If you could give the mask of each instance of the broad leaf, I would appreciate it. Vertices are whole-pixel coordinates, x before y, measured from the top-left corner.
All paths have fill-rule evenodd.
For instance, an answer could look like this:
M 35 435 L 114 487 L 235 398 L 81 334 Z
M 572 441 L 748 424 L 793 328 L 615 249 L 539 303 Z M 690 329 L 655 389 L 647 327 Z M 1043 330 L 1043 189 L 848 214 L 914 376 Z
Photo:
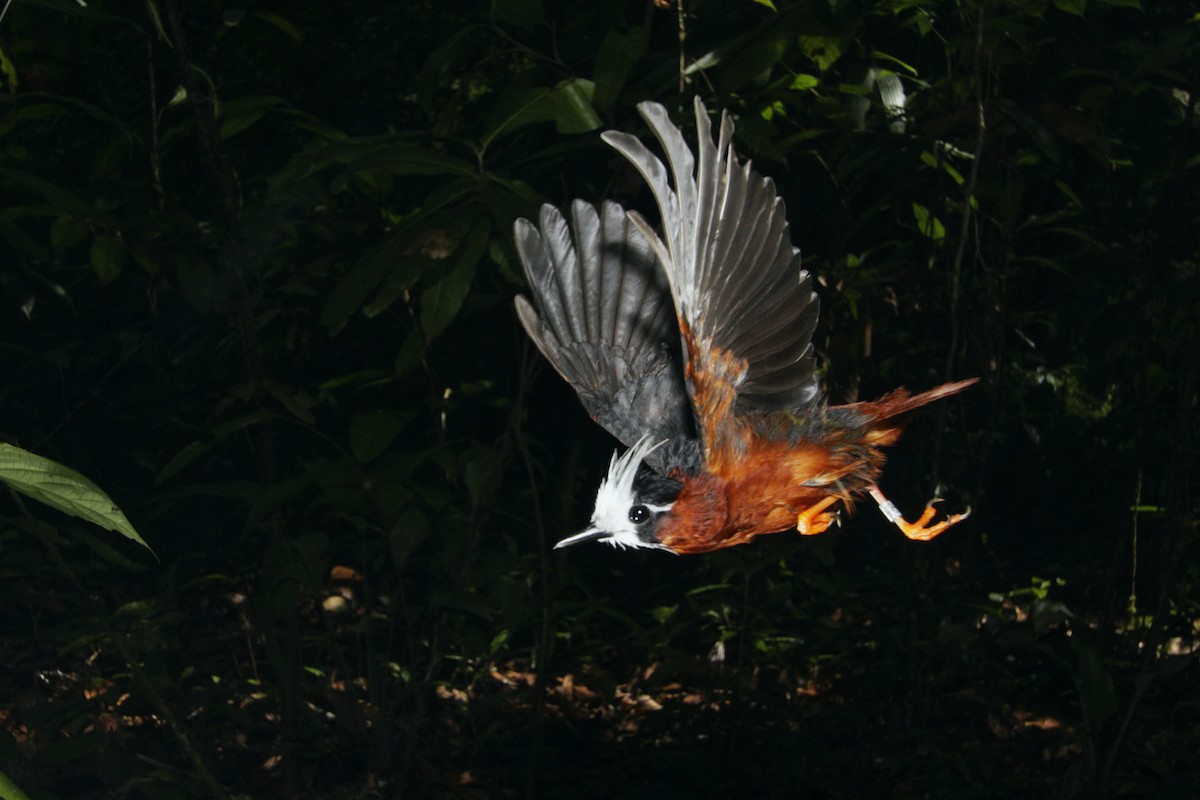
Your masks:
M 122 512 L 104 492 L 87 478 L 73 469 L 10 444 L 0 444 L 0 479 L 16 491 L 68 514 L 93 523 L 108 530 L 118 533 L 150 549 Z
M 461 244 L 457 248 L 453 265 L 439 280 L 421 293 L 420 300 L 421 307 L 420 321 L 426 344 L 436 338 L 453 320 L 466 297 L 474 277 L 477 265 L 486 247 L 491 228 L 487 217 L 481 217 Z

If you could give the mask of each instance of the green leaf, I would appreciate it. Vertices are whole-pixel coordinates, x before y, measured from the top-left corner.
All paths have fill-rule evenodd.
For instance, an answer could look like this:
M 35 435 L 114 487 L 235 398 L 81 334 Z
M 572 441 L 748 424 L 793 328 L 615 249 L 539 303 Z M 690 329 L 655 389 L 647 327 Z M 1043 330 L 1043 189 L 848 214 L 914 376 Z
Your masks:
M 366 316 L 373 317 L 383 312 L 419 279 L 425 271 L 432 268 L 449 254 L 439 254 L 438 249 L 444 237 L 449 239 L 448 249 L 452 250 L 458 243 L 448 231 L 457 227 L 453 215 L 433 214 L 439 209 L 432 207 L 426 211 L 406 219 L 383 245 L 368 253 L 345 275 L 332 292 L 322 313 L 321 322 L 332 334 L 338 333 L 351 315 L 361 309 Z M 378 293 L 368 301 L 368 297 L 378 286 Z
M 435 283 L 422 292 L 420 298 L 420 322 L 426 344 L 432 342 L 453 320 L 466 297 L 472 283 L 477 265 L 486 247 L 491 230 L 489 219 L 481 216 L 468 235 L 465 241 L 458 246 L 453 266 Z
M 221 104 L 221 120 L 220 131 L 222 138 L 227 139 L 247 129 L 273 109 L 283 104 L 283 99 L 273 96 L 251 96 L 226 101 Z
M 611 30 L 605 38 L 597 55 L 593 74 L 595 86 L 593 101 L 594 107 L 606 115 L 610 115 L 621 90 L 634 70 L 639 60 L 645 55 L 649 32 L 644 28 L 637 28 L 623 35 Z
M 478 171 L 472 164 L 464 160 L 425 148 L 403 144 L 390 144 L 369 151 L 351 160 L 347 166 L 347 173 L 334 180 L 335 190 L 347 183 L 351 174 L 371 170 L 383 171 L 393 175 L 451 175 L 467 177 L 475 177 Z
M 51 224 L 49 238 L 51 248 L 56 255 L 60 255 L 67 249 L 81 241 L 88 234 L 88 226 L 67 215 L 58 216 Z
M 424 340 L 417 331 L 412 331 L 398 347 L 393 369 L 396 376 L 404 375 L 410 369 L 416 365 L 425 355 L 425 344 Z
M 15 66 L 7 54 L 4 48 L 0 47 L 0 73 L 3 77 L 10 93 L 15 93 L 18 85 L 18 75 Z
M 118 278 L 124 269 L 127 253 L 123 240 L 119 235 L 108 233 L 98 234 L 93 242 L 90 251 L 90 263 L 93 270 L 103 284 L 109 284 Z
M 395 263 L 380 287 L 373 297 L 362 305 L 362 313 L 368 318 L 373 318 L 382 313 L 401 297 L 434 262 L 427 256 L 420 254 L 413 254 L 404 257 Z M 439 231 L 430 235 L 440 235 Z
M 109 138 L 108 142 L 97 150 L 93 159 L 89 175 L 89 181 L 96 183 L 117 176 L 120 171 L 121 164 L 128 152 L 130 143 L 130 138 L 124 131 L 120 131 Z
M 358 461 L 365 464 L 371 461 L 384 451 L 404 429 L 412 419 L 413 414 L 386 410 L 373 410 L 356 413 L 350 423 L 349 438 L 351 450 Z
M 463 479 L 472 509 L 478 509 L 486 497 L 494 482 L 499 468 L 499 459 L 494 451 L 483 448 L 479 448 L 470 454 L 469 458 L 463 467 Z
M 842 42 L 839 36 L 831 35 L 802 35 L 797 38 L 801 48 L 805 55 L 813 61 L 821 72 L 827 71 L 840 57 L 842 53 Z
M 297 498 L 306 496 L 313 486 L 326 477 L 329 472 L 339 469 L 337 462 L 324 462 L 315 465 L 301 473 L 287 478 L 280 479 L 269 485 L 258 487 L 242 528 L 243 534 L 254 530 L 273 513 L 283 508 Z
M 176 255 L 177 265 L 174 278 L 182 296 L 191 306 L 202 312 L 207 312 L 211 307 L 216 291 L 216 281 L 211 265 L 197 253 L 183 252 Z
M 156 477 L 154 484 L 156 486 L 191 464 L 210 450 L 213 442 L 203 443 L 199 441 L 192 441 L 187 444 L 169 460 Z
M 547 23 L 541 0 L 492 0 L 492 16 L 497 22 L 518 27 L 531 27 Z
M 46 202 L 64 212 L 68 213 L 81 220 L 85 220 L 107 226 L 116 227 L 116 220 L 84 202 L 72 192 L 39 176 L 29 172 L 8 168 L 0 168 L 0 181 L 9 182 L 41 196 Z M 12 204 L 11 194 L 8 204 Z
M 924 206 L 914 202 L 912 206 L 914 215 L 916 219 L 918 228 L 923 235 L 938 243 L 945 239 L 945 229 L 942 223 Z
M 960 186 L 964 184 L 965 179 L 961 172 L 954 167 L 949 161 L 944 158 L 939 159 L 933 152 L 925 151 L 921 153 L 920 158 L 923 163 L 934 169 L 941 169 L 955 181 Z
M 1014 101 L 1004 98 L 996 100 L 997 107 L 1014 121 L 1030 136 L 1044 155 L 1057 164 L 1061 159 L 1061 153 L 1054 135 L 1044 126 L 1029 116 Z
M 91 733 L 79 733 L 56 740 L 37 751 L 29 763 L 30 768 L 41 769 L 78 761 L 103 749 L 105 744 L 105 735 L 96 731 Z
M 1076 16 L 1083 17 L 1086 9 L 1086 0 L 1053 0 L 1053 5 L 1060 10 Z
M 303 37 L 299 30 L 290 22 L 280 15 L 273 13 L 258 11 L 260 12 L 252 12 L 252 15 L 277 28 L 291 38 L 294 42 L 299 43 L 303 42 Z
M 571 79 L 558 84 L 550 95 L 549 100 L 552 105 L 554 119 L 557 133 L 574 134 L 590 132 L 602 126 L 602 121 L 592 106 L 592 98 L 594 94 L 594 84 L 590 81 L 579 79 Z
M 594 83 L 581 79 L 570 79 L 562 82 L 552 89 L 543 87 L 517 89 L 504 93 L 497 101 L 489 117 L 481 144 L 484 150 L 496 139 L 534 123 L 555 121 L 558 133 L 568 134 L 589 132 L 602 126 L 602 121 L 592 105 Z
M 29 800 L 29 796 L 24 792 L 2 772 L 0 772 L 0 800 Z
M 430 534 L 431 530 L 428 520 L 420 511 L 411 508 L 401 513 L 388 533 L 387 537 L 394 567 L 398 571 L 403 571 L 410 554 L 417 545 Z
M 478 32 L 482 26 L 468 25 L 459 29 L 451 35 L 427 57 L 417 78 L 416 86 L 422 111 L 432 113 L 432 105 L 438 97 L 438 88 L 454 81 L 461 63 L 471 59 L 472 45 L 476 41 Z
M 895 57 L 881 51 L 876 50 L 871 54 L 873 59 L 886 61 L 900 68 L 912 77 L 917 77 L 918 73 L 917 69 L 913 66 Z
M 1072 638 L 1072 647 L 1078 658 L 1074 679 L 1085 722 L 1092 735 L 1096 736 L 1106 721 L 1117 712 L 1117 702 L 1115 686 L 1112 676 L 1106 669 L 1095 647 L 1076 638 Z
M 208 441 L 192 441 L 179 450 L 160 470 L 153 484 L 157 486 L 189 466 L 213 448 L 219 441 L 258 425 L 284 418 L 275 412 L 257 411 L 215 426 L 212 430 L 212 439 Z
M 104 492 L 83 475 L 68 467 L 9 444 L 0 444 L 0 479 L 17 492 L 68 514 L 121 534 L 150 549 L 122 512 Z
M 771 25 L 758 29 L 752 37 L 727 49 L 719 56 L 725 62 L 721 71 L 719 85 L 723 91 L 736 91 L 767 73 L 778 63 L 791 45 L 794 33 L 789 25 Z
M 66 117 L 71 114 L 62 104 L 45 102 L 25 105 L 14 109 L 5 115 L 5 123 L 11 123 L 45 119 L 57 117 Z

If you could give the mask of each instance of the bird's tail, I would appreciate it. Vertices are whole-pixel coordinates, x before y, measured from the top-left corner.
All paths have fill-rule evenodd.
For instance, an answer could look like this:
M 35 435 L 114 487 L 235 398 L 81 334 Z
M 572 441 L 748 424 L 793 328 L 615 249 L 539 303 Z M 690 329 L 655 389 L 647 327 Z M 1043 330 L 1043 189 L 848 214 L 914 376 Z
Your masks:
M 926 405 L 964 391 L 979 381 L 979 377 L 943 384 L 927 391 L 914 395 L 904 388 L 897 389 L 875 400 L 856 403 L 848 407 L 864 415 L 869 421 L 866 426 L 871 433 L 868 438 L 874 446 L 890 446 L 898 439 L 908 423 L 913 412 Z
M 913 395 L 903 388 L 897 389 L 875 400 L 861 404 L 869 408 L 870 414 L 875 420 L 889 420 L 906 415 L 923 406 L 962 392 L 978 382 L 980 378 L 971 378 L 965 380 L 943 384 L 927 391 Z

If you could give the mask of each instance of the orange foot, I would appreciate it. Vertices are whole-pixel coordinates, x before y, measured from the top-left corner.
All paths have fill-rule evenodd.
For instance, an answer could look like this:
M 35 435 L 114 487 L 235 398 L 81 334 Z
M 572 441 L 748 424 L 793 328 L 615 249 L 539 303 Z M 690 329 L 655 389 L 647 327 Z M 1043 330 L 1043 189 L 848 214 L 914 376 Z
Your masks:
M 835 515 L 824 511 L 828 507 L 837 501 L 838 497 L 834 495 L 830 495 L 800 513 L 797 520 L 796 528 L 801 535 L 815 535 L 824 532 L 836 519 Z
M 886 518 L 895 524 L 907 538 L 920 541 L 928 541 L 936 537 L 950 527 L 968 518 L 970 514 L 970 507 L 964 513 L 948 515 L 946 519 L 933 525 L 929 525 L 936 512 L 935 503 L 940 502 L 940 498 L 935 498 L 928 503 L 920 517 L 916 521 L 911 523 L 905 520 L 896 506 L 884 496 L 877 485 L 873 484 L 867 489 Z

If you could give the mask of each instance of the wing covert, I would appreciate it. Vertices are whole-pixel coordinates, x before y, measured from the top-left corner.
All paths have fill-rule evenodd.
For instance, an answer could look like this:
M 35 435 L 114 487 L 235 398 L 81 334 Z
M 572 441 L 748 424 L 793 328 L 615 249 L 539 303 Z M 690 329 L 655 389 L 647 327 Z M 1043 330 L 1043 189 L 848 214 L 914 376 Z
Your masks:
M 606 201 L 599 210 L 580 199 L 572 203 L 570 224 L 553 205 L 542 206 L 538 227 L 521 218 L 515 224 L 515 243 L 532 291 L 533 303 L 520 296 L 515 299 L 518 316 L 527 333 L 563 378 L 573 387 L 592 418 L 630 448 L 645 435 L 672 442 L 652 453 L 646 461 L 662 475 L 672 466 L 685 465 L 695 434 L 683 373 L 676 318 L 665 276 L 657 266 L 650 245 L 619 205 Z

